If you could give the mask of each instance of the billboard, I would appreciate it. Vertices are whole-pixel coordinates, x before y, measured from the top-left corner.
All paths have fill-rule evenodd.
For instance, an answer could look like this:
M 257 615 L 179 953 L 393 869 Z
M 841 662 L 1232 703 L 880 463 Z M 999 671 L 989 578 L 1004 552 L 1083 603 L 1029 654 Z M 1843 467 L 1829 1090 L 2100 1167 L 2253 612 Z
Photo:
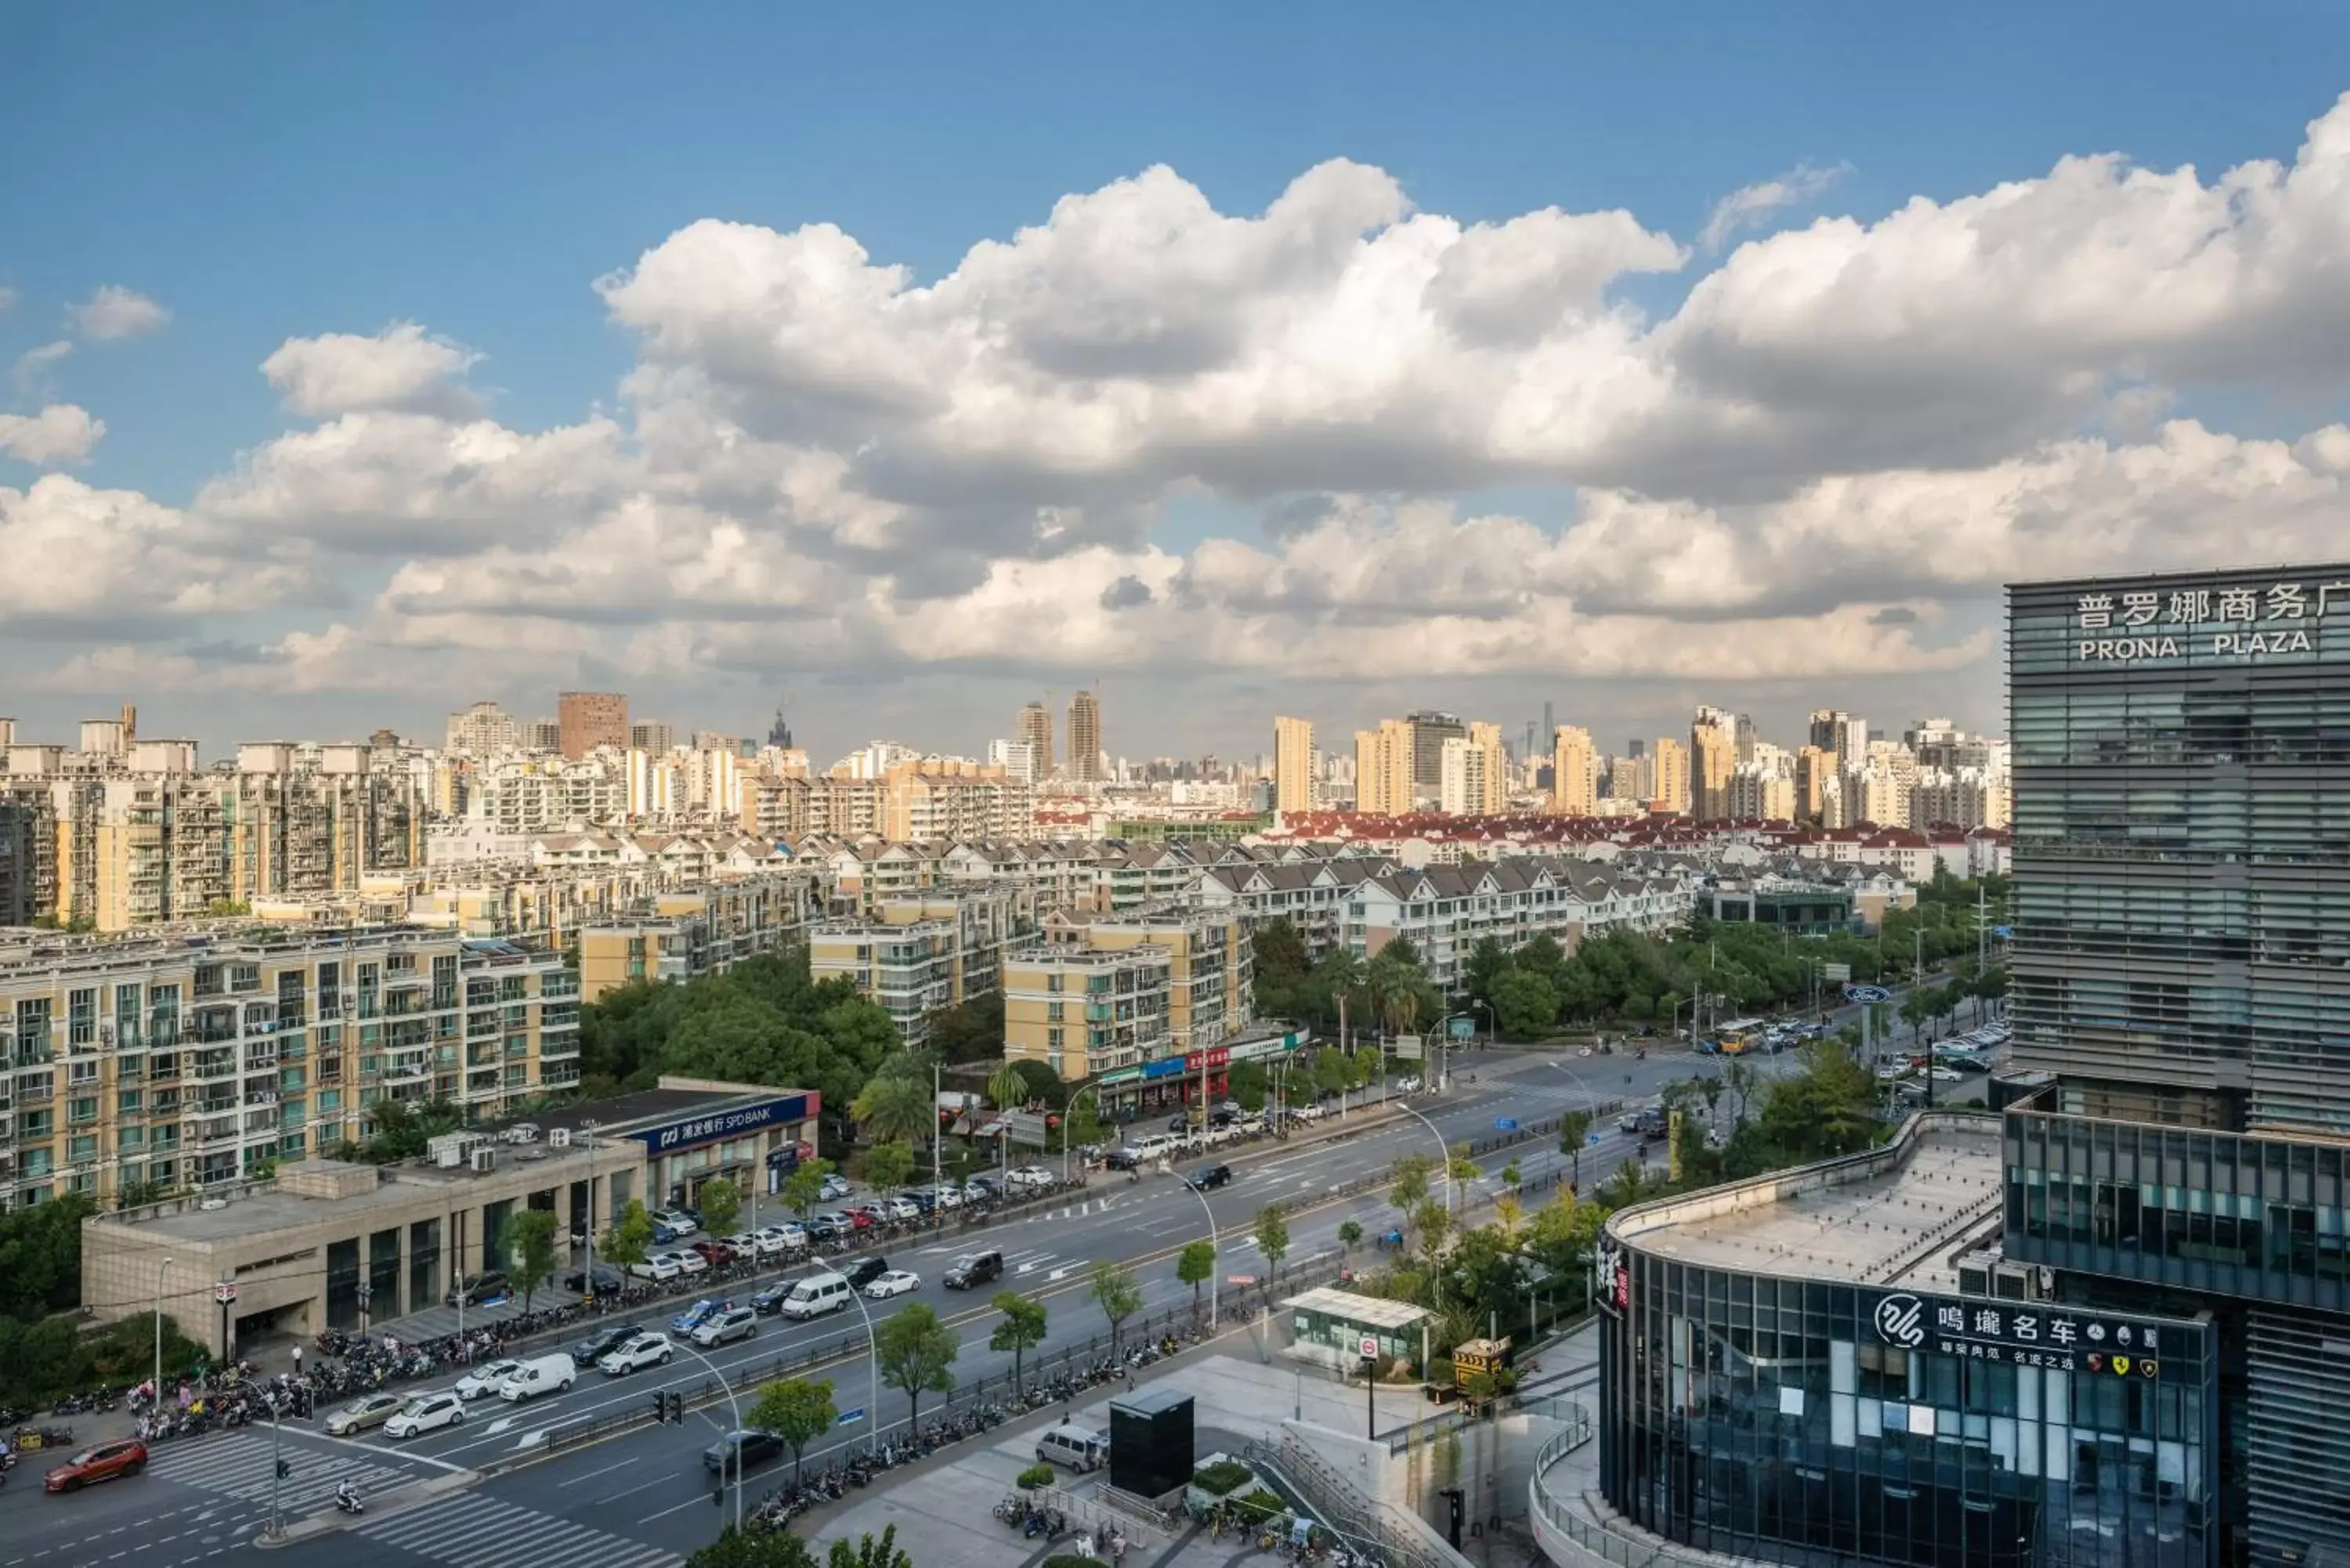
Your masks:
M 1423 1059 L 1421 1038 L 1416 1034 L 1398 1035 L 1392 1044 L 1392 1053 L 1399 1060 L 1419 1061 Z

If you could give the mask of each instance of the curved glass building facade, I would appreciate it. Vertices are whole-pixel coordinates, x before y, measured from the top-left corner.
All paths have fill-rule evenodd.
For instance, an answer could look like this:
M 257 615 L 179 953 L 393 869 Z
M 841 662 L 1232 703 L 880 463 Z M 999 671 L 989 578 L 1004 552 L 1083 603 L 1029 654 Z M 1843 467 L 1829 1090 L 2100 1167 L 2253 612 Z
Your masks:
M 1996 1120 L 1947 1116 L 1918 1118 L 1892 1147 L 1829 1165 L 1627 1210 L 1611 1220 L 1603 1267 L 1601 1474 L 1606 1501 L 1627 1523 L 1692 1547 L 1784 1564 L 1902 1563 L 1950 1568 L 2204 1568 L 2216 1561 L 2217 1339 L 2210 1321 L 2095 1311 L 2048 1301 L 1959 1293 L 1958 1256 L 2001 1225 L 2001 1154 Z

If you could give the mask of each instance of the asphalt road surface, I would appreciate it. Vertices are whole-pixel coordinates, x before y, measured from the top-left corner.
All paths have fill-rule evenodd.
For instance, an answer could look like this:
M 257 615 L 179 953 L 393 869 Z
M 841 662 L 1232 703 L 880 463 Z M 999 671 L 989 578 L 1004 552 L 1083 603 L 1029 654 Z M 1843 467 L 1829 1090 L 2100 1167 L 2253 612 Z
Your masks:
M 1333 1189 L 1390 1167 L 1398 1157 L 1494 1134 L 1501 1119 L 1529 1123 L 1580 1107 L 1651 1098 L 1666 1083 L 1717 1064 L 1682 1053 L 1580 1057 L 1503 1052 L 1456 1054 L 1451 1091 L 1412 1097 L 1413 1116 L 1342 1137 L 1257 1145 L 1225 1157 L 1235 1179 L 1202 1199 L 1169 1176 L 1097 1178 L 1082 1196 L 986 1227 L 911 1241 L 887 1260 L 922 1276 L 919 1293 L 866 1305 L 878 1320 L 916 1300 L 932 1305 L 961 1336 L 957 1385 L 1009 1376 L 1011 1356 L 987 1349 L 994 1290 L 1010 1287 L 1042 1297 L 1049 1311 L 1049 1334 L 1030 1363 L 1106 1334 L 1107 1324 L 1086 1295 L 1087 1271 L 1100 1258 L 1131 1262 L 1145 1290 L 1143 1317 L 1190 1305 L 1193 1291 L 1175 1278 L 1175 1253 L 1215 1225 L 1221 1239 L 1217 1307 L 1227 1328 L 1265 1310 L 1262 1292 L 1229 1282 L 1266 1270 L 1249 1231 L 1255 1214 L 1275 1201 L 1291 1210 L 1288 1265 L 1336 1262 L 1339 1223 L 1353 1218 L 1372 1236 L 1397 1221 L 1381 1191 L 1333 1199 Z M 672 1426 L 642 1427 L 272 1555 L 288 1568 L 434 1563 L 448 1568 L 668 1568 L 714 1533 L 720 1515 L 700 1456 L 730 1421 L 723 1402 Z M 186 1568 L 250 1546 L 270 1512 L 272 1434 L 264 1428 L 159 1447 L 147 1475 L 58 1498 L 40 1494 L 38 1464 L 28 1457 L 0 1494 L 0 1568 L 120 1563 L 123 1568 Z M 711 1369 L 682 1353 L 670 1366 L 614 1379 L 588 1370 L 571 1391 L 517 1407 L 482 1401 L 463 1426 L 398 1444 L 378 1433 L 349 1440 L 328 1439 L 307 1424 L 287 1424 L 282 1438 L 292 1469 L 281 1499 L 289 1520 L 328 1509 L 336 1482 L 348 1478 L 367 1496 L 438 1475 L 452 1475 L 538 1443 L 544 1431 L 591 1417 L 648 1407 L 656 1389 L 701 1386 Z M 906 1419 L 906 1396 L 872 1384 L 862 1354 L 805 1373 L 834 1381 L 836 1407 L 865 1414 L 808 1450 L 811 1462 Z M 711 1365 L 733 1377 L 810 1344 L 837 1344 L 863 1327 L 854 1310 L 806 1325 L 763 1319 L 759 1336 L 708 1353 Z M 1525 1181 L 1543 1181 L 1569 1163 L 1546 1137 L 1487 1155 L 1461 1202 L 1478 1206 L 1498 1190 L 1497 1172 L 1514 1158 Z M 938 1282 L 955 1256 L 988 1245 L 1004 1251 L 1005 1281 L 966 1295 Z M 1601 1179 L 1638 1148 L 1608 1115 L 1580 1158 L 1584 1180 Z M 751 1499 L 784 1480 L 786 1464 L 751 1473 Z M 640 1314 L 658 1328 L 690 1298 L 678 1298 Z M 1793 1058 L 1755 1058 L 1758 1071 L 1773 1075 Z

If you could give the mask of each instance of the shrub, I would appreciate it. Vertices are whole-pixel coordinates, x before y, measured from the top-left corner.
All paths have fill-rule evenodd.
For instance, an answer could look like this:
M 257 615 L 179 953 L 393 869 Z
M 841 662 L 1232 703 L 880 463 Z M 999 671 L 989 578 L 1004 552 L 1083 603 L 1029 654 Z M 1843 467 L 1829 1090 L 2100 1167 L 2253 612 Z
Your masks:
M 1287 1512 L 1287 1505 L 1276 1495 L 1259 1486 L 1235 1502 L 1234 1507 L 1247 1519 L 1253 1522 Z
M 1023 1469 L 1015 1478 L 1014 1485 L 1020 1490 L 1032 1490 L 1051 1486 L 1055 1479 L 1054 1468 L 1048 1463 L 1038 1463 Z
M 1199 1469 L 1194 1472 L 1193 1482 L 1203 1490 L 1221 1496 L 1227 1495 L 1253 1479 L 1253 1472 L 1245 1466 L 1237 1461 L 1227 1459 Z

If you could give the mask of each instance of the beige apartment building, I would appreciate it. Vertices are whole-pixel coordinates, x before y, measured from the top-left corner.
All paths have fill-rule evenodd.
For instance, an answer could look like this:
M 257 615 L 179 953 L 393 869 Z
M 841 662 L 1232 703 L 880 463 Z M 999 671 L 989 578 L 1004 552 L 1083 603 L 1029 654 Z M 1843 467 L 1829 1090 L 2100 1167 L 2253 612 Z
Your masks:
M 1315 810 L 1315 790 L 1318 759 L 1315 741 L 1315 727 L 1310 720 L 1289 717 L 1275 717 L 1274 737 L 1274 808 L 1280 814 L 1300 814 Z
M 1659 737 L 1653 743 L 1655 790 L 1654 808 L 1659 812 L 1687 815 L 1691 808 L 1690 757 L 1688 748 L 1679 740 L 1669 737 Z
M 372 1108 L 384 1101 L 445 1100 L 486 1116 L 578 1083 L 577 983 L 555 953 L 405 926 L 307 932 L 211 921 L 112 936 L 32 935 L 0 944 L 0 1204 L 10 1208 L 75 1191 L 109 1203 L 124 1186 L 206 1187 L 244 1179 L 265 1161 L 299 1158 L 368 1136 Z
M 1098 697 L 1093 691 L 1080 691 L 1073 695 L 1068 711 L 1068 746 L 1066 764 L 1067 776 L 1073 780 L 1094 781 L 1103 777 L 1101 714 Z
M 921 1041 L 928 1013 L 999 991 L 1006 958 L 1035 940 L 1040 925 L 1035 890 L 1027 885 L 1007 883 L 934 891 L 882 900 L 868 919 L 835 921 L 817 928 L 809 938 L 810 971 L 815 979 L 844 978 L 889 1013 L 909 1044 Z
M 1357 813 L 1367 815 L 1399 815 L 1409 814 L 1415 807 L 1414 763 L 1416 738 L 1413 725 L 1404 720 L 1381 720 L 1378 730 L 1356 732 Z
M 1718 821 L 1730 817 L 1730 784 L 1737 763 L 1736 734 L 1726 714 L 1718 719 L 1701 718 L 1691 726 L 1689 755 L 1692 815 L 1699 821 Z
M 588 924 L 577 934 L 581 1000 L 593 1003 L 608 992 L 639 981 L 684 981 L 724 971 L 748 957 L 778 952 L 803 940 L 816 912 L 817 892 L 814 873 L 795 870 L 751 875 L 652 895 L 639 912 Z
M 1101 950 L 1076 942 L 1055 942 L 1034 948 L 1010 958 L 1004 965 L 1005 1060 L 1043 1062 L 1066 1082 L 1078 1082 L 1165 1055 L 1172 991 L 1170 950 L 1150 943 Z
M 928 758 L 891 763 L 879 778 L 743 775 L 738 821 L 743 831 L 795 842 L 808 835 L 854 838 L 869 836 L 897 841 L 972 838 L 1003 839 L 1035 836 L 1033 791 L 1001 764 L 983 764 L 953 759 Z
M 1586 817 L 1595 815 L 1598 794 L 1597 753 L 1587 729 L 1562 725 L 1556 729 L 1554 740 L 1552 809 L 1555 815 Z

